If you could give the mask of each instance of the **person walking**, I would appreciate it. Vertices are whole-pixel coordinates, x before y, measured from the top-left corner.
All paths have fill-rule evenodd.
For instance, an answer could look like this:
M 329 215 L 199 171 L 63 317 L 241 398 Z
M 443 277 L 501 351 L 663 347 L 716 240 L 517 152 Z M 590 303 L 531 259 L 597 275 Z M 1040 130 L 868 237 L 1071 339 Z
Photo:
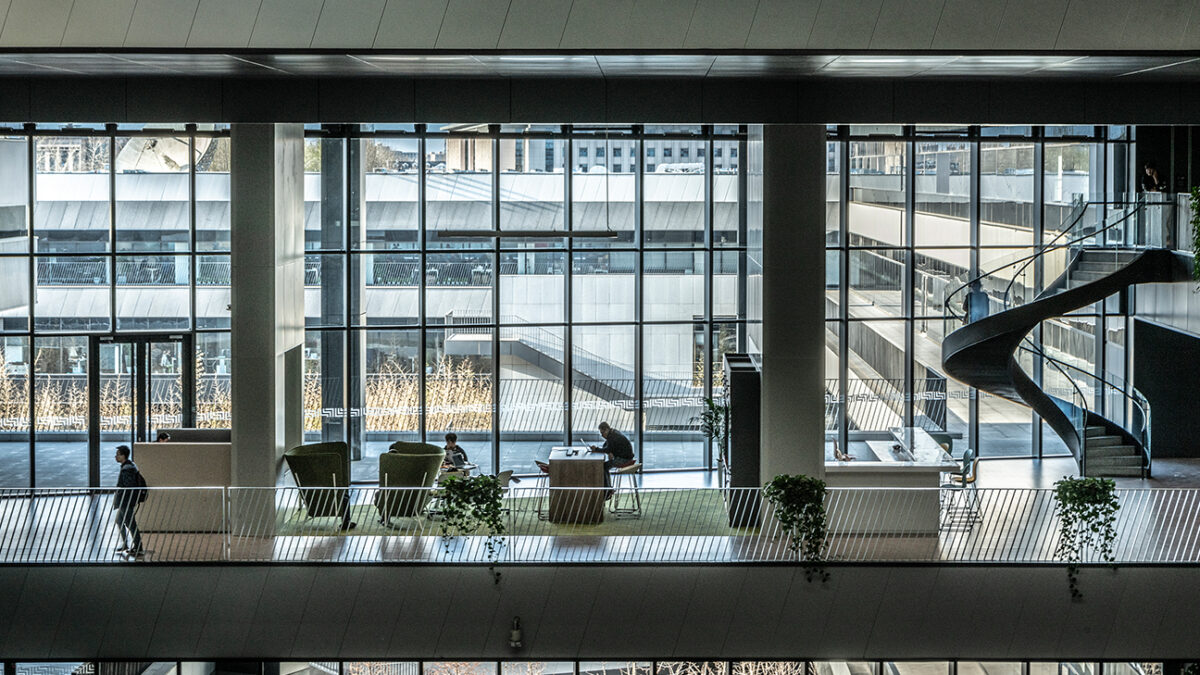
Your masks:
M 137 559 L 144 556 L 141 534 L 135 519 L 135 513 L 143 494 L 144 485 L 140 477 L 140 473 L 135 463 L 130 459 L 131 451 L 128 446 L 122 445 L 116 448 L 115 459 L 121 466 L 116 487 L 120 488 L 113 497 L 113 508 L 116 512 L 115 522 L 121 539 L 121 547 L 115 551 Z

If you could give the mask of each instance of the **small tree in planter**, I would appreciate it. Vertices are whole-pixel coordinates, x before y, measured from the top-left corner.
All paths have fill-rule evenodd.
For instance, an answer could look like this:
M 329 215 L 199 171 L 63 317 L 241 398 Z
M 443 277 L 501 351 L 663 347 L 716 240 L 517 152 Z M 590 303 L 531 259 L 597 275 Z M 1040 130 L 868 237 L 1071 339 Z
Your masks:
M 710 398 L 705 398 L 705 409 L 697 416 L 701 430 L 709 440 L 710 447 L 714 442 L 717 446 L 719 477 L 721 487 L 725 486 L 725 473 L 728 468 L 728 448 L 729 434 L 728 421 L 729 409 L 726 404 L 717 402 Z
M 764 486 L 762 493 L 765 499 L 773 505 L 775 517 L 789 538 L 789 550 L 796 552 L 804 565 L 806 579 L 811 582 L 815 577 L 827 582 L 829 575 L 823 566 L 827 523 L 824 501 L 826 494 L 826 483 L 822 480 L 804 475 L 778 475 Z
M 495 568 L 506 531 L 506 525 L 503 515 L 502 501 L 503 491 L 499 481 L 495 476 L 481 475 L 473 477 L 459 476 L 450 476 L 444 479 L 439 490 L 440 506 L 442 515 L 441 534 L 447 552 L 453 539 L 456 535 L 473 535 L 487 532 L 485 547 L 489 562 L 489 572 L 493 575 L 495 583 L 499 583 L 501 575 Z
M 1085 551 L 1096 551 L 1104 562 L 1114 563 L 1113 547 L 1116 537 L 1115 523 L 1116 514 L 1120 507 L 1115 491 L 1115 484 L 1112 480 L 1100 478 L 1063 478 L 1055 483 L 1053 496 L 1060 521 L 1060 537 L 1055 552 L 1055 557 L 1068 563 L 1067 569 L 1070 592 L 1074 600 L 1083 597 L 1078 588 L 1078 567 Z

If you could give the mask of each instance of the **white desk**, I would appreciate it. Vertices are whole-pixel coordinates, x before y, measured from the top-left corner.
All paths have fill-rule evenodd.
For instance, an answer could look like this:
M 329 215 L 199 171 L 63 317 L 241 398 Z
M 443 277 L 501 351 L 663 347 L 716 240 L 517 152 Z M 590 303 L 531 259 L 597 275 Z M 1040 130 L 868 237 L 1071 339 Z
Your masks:
M 960 467 L 924 429 L 898 427 L 889 430 L 894 440 L 865 441 L 875 459 L 860 459 L 852 461 L 834 461 L 830 453 L 825 457 L 826 482 L 829 487 L 907 488 L 915 487 L 938 488 L 941 484 L 941 473 L 956 470 Z M 883 533 L 896 532 L 937 534 L 940 517 L 940 508 L 937 489 L 912 494 L 906 501 L 903 511 L 891 511 L 890 500 L 884 499 L 865 503 L 860 507 L 874 512 L 835 516 L 830 519 L 830 531 L 837 533 Z

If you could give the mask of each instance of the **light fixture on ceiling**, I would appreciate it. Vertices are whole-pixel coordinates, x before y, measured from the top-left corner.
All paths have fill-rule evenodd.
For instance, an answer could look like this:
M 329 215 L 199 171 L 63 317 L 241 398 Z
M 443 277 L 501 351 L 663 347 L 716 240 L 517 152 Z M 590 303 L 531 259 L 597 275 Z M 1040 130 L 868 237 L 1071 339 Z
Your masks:
M 494 237 L 517 238 L 561 238 L 584 239 L 618 239 L 619 233 L 611 229 L 609 214 L 610 195 L 609 188 L 609 172 L 605 166 L 605 230 L 511 230 L 489 229 L 456 229 L 434 230 L 434 234 L 441 238 L 475 238 Z M 564 157 L 564 171 L 571 171 L 571 157 Z M 606 128 L 605 133 L 606 153 L 609 148 L 609 133 Z

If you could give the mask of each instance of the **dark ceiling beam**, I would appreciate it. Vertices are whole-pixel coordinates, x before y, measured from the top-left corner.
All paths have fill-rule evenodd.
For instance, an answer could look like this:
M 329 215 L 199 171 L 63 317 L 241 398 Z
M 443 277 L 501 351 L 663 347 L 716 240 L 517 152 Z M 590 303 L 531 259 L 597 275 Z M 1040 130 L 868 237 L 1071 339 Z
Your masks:
M 1200 88 L 1183 81 L 1127 83 L 1111 79 L 896 79 L 568 78 L 312 78 L 290 76 L 285 78 L 117 77 L 0 78 L 0 122 L 405 122 L 677 123 L 1050 124 L 1200 124 Z

